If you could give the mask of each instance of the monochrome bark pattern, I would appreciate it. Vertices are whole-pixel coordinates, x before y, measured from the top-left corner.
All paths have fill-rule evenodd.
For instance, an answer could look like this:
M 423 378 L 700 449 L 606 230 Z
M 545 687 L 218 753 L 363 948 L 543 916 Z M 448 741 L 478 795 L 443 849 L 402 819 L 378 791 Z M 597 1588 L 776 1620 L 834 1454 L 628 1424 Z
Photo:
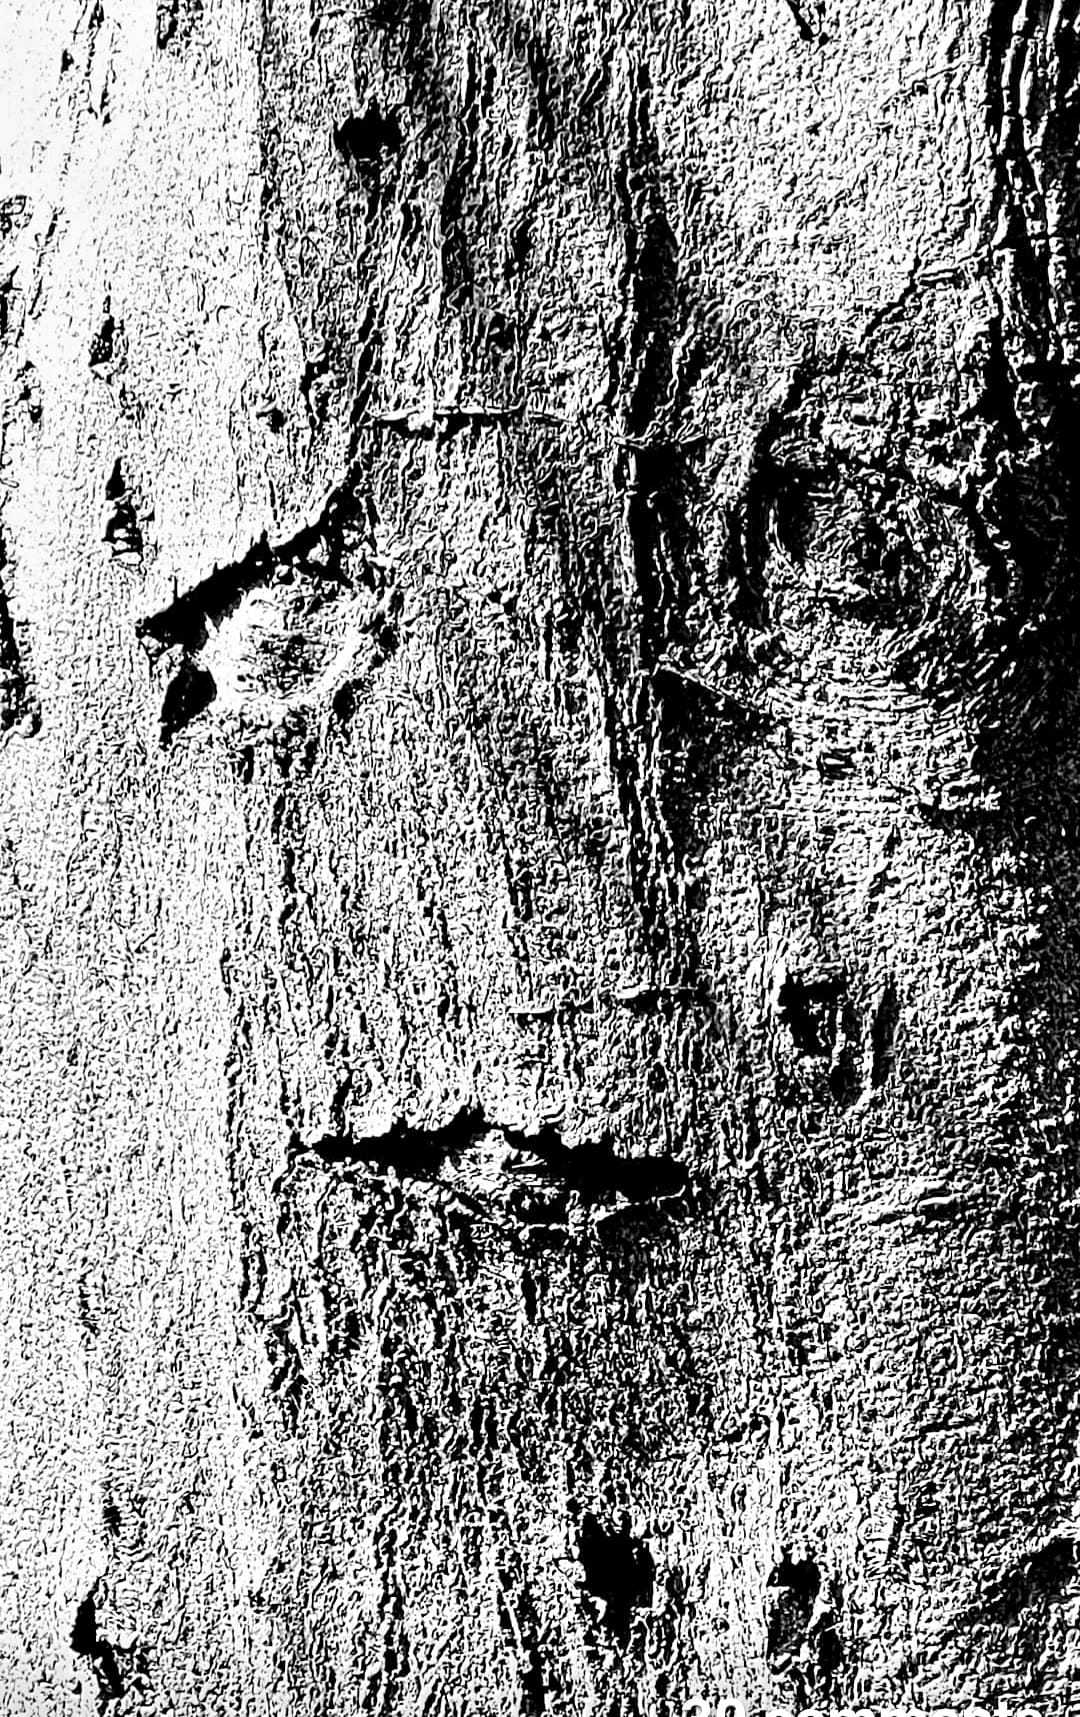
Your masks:
M 670 1717 L 743 1700 L 746 1711 L 991 1705 L 1008 1697 L 1065 1717 L 1080 1677 L 1080 1164 L 1079 707 L 1080 9 L 1073 0 L 893 0 L 878 12 L 847 0 L 186 0 L 41 8 L 14 0 L 0 142 L 0 1006 L 3 1010 L 0 1455 L 1 1713 L 346 1717 Z

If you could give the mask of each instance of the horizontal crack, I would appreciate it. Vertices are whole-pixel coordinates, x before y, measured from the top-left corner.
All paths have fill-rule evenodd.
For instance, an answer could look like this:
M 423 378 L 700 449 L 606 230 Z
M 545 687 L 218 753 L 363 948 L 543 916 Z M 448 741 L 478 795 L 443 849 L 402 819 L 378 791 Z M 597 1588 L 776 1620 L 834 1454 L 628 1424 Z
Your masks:
M 423 1127 L 398 1120 L 383 1134 L 363 1137 L 348 1131 L 324 1135 L 309 1147 L 323 1163 L 348 1166 L 363 1164 L 383 1172 L 393 1170 L 403 1178 L 439 1183 L 450 1188 L 496 1195 L 529 1184 L 539 1189 L 576 1194 L 586 1205 L 618 1198 L 632 1204 L 651 1203 L 684 1192 L 689 1179 L 685 1166 L 669 1156 L 628 1157 L 617 1153 L 609 1137 L 575 1148 L 564 1145 L 559 1128 L 548 1125 L 531 1134 L 487 1120 L 482 1109 L 468 1105 L 440 1127 Z

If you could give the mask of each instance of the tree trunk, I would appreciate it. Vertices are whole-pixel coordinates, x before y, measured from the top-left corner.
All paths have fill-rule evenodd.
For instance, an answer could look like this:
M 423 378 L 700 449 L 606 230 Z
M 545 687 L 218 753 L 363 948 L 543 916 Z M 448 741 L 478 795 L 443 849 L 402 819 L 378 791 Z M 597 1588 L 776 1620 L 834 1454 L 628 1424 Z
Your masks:
M 628 1717 L 1029 1700 L 1064 1714 L 1080 1675 L 1078 1397 L 1080 1282 L 1076 386 L 1080 28 L 1076 1 L 585 0 L 162 0 L 158 7 L 13 3 L 0 234 L 3 436 L 0 658 L 3 1077 L 2 1712 L 306 1717 Z

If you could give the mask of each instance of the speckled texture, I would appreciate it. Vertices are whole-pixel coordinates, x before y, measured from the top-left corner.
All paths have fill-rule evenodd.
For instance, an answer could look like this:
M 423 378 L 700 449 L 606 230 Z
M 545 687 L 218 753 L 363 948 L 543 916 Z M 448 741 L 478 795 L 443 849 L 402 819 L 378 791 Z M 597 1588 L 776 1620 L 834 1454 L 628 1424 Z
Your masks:
M 0 1016 L 0 1341 L 0 1712 L 5 1717 L 680 1717 L 739 1696 L 752 1712 L 1033 1698 L 1047 1717 L 1072 1711 L 1080 1678 L 1077 1428 L 1080 1165 L 1077 706 L 1078 8 L 1072 1 L 838 0 L 473 0 L 161 0 L 9 0 L 0 142 Z

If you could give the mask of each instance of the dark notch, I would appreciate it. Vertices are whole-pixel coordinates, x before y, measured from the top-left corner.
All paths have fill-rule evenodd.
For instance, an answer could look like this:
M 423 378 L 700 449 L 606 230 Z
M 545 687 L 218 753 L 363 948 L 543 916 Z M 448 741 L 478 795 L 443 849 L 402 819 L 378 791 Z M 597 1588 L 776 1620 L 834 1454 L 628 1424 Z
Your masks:
M 107 370 L 113 365 L 117 355 L 118 338 L 123 332 L 112 313 L 110 297 L 105 298 L 102 313 L 102 321 L 97 332 L 91 339 L 88 357 L 89 367 L 93 370 Z
M 611 351 L 609 397 L 622 393 L 626 434 L 632 438 L 645 436 L 667 403 L 673 349 L 677 332 L 678 256 L 676 237 L 666 212 L 662 163 L 651 113 L 651 84 L 647 68 L 640 65 L 630 107 L 627 146 L 615 173 L 625 248 L 621 283 L 623 309 Z
M 0 581 L 0 734 L 26 722 L 30 725 L 22 731 L 36 733 L 40 724 L 40 707 L 28 681 L 5 589 Z M 4 541 L 0 537 L 0 570 L 8 565 Z
M 579 1530 L 578 1551 L 586 1588 L 591 1596 L 604 1605 L 603 1622 L 623 1645 L 628 1639 L 633 1609 L 649 1608 L 653 1601 L 655 1562 L 645 1542 L 631 1534 L 629 1518 L 624 1511 L 617 1528 L 604 1528 L 592 1512 L 584 1512 Z
M 258 658 L 266 687 L 286 699 L 302 697 L 341 640 L 335 629 L 342 612 L 338 605 L 356 596 L 359 589 L 378 599 L 369 618 L 360 623 L 383 661 L 396 647 L 401 593 L 386 581 L 387 563 L 373 554 L 377 515 L 370 499 L 359 491 L 358 466 L 352 465 L 315 520 L 282 542 L 271 544 L 265 532 L 239 561 L 214 569 L 206 578 L 136 625 L 136 634 L 153 663 L 175 651 L 167 666 L 173 677 L 161 715 L 163 744 L 211 705 L 217 694 L 214 679 L 199 654 L 250 593 L 263 589 L 280 597 L 287 634 Z M 258 630 L 247 629 L 258 652 Z
M 5 343 L 10 339 L 17 337 L 22 321 L 22 294 L 15 284 L 17 270 L 13 269 L 0 280 L 0 343 Z
M 164 696 L 160 716 L 161 746 L 168 746 L 176 735 L 210 707 L 217 695 L 217 687 L 211 673 L 185 656 L 176 674 L 169 683 Z
M 509 1182 L 527 1176 L 532 1182 L 576 1192 L 585 1203 L 602 1202 L 617 1195 L 635 1204 L 679 1195 L 687 1186 L 688 1176 L 685 1166 L 669 1157 L 627 1157 L 617 1154 L 609 1137 L 573 1150 L 563 1144 L 558 1128 L 549 1126 L 532 1135 L 488 1122 L 481 1107 L 464 1106 L 452 1119 L 439 1128 L 416 1127 L 398 1119 L 386 1133 L 365 1139 L 347 1133 L 323 1136 L 312 1149 L 326 1163 L 365 1163 L 382 1170 L 393 1168 L 401 1177 L 439 1182 L 445 1170 L 467 1166 L 468 1156 L 493 1137 L 533 1161 L 508 1167 Z
M 384 117 L 377 103 L 371 103 L 363 113 L 347 117 L 333 132 L 334 143 L 344 160 L 353 167 L 362 168 L 378 163 L 387 156 L 397 153 L 403 143 L 400 123 L 393 113 Z
M 539 149 L 548 149 L 554 140 L 556 130 L 555 99 L 558 93 L 557 81 L 553 73 L 550 56 L 540 34 L 529 34 L 526 49 L 526 59 L 533 90 L 530 102 L 528 122 L 529 131 Z
M 839 979 L 822 979 L 807 981 L 789 975 L 777 991 L 777 1013 L 789 1030 L 794 1046 L 803 1053 L 814 1055 L 828 1055 L 832 1053 L 836 1036 L 838 1011 L 844 987 Z
M 207 616 L 218 623 L 237 606 L 243 596 L 273 576 L 275 569 L 288 562 L 320 561 L 322 578 L 333 583 L 342 581 L 343 531 L 353 514 L 356 497 L 354 481 L 349 477 L 332 495 L 316 521 L 279 545 L 270 546 L 266 532 L 239 561 L 212 571 L 208 576 L 158 612 L 139 621 L 136 634 L 155 654 L 177 646 L 194 651 L 207 644 Z
M 743 487 L 729 511 L 729 613 L 742 628 L 760 632 L 768 625 L 769 595 L 765 574 L 771 551 L 771 534 L 774 529 L 774 502 L 780 481 L 777 445 L 819 372 L 813 351 L 808 351 L 794 368 L 782 398 L 772 403 L 756 436 Z
M 470 40 L 467 50 L 466 73 L 461 112 L 457 124 L 458 135 L 439 207 L 439 234 L 443 298 L 450 311 L 459 311 L 472 302 L 474 291 L 473 259 L 467 232 L 468 196 L 470 183 L 478 165 L 478 141 L 481 129 L 479 107 L 480 83 L 476 52 Z
M 784 0 L 803 40 L 809 42 L 822 41 L 826 39 L 824 31 L 819 21 L 817 28 L 812 25 L 798 0 Z
M 899 1019 L 899 1005 L 895 983 L 890 978 L 885 985 L 875 1008 L 870 1028 L 871 1050 L 871 1086 L 878 1090 L 887 1082 L 894 1065 L 896 1032 Z
M 105 488 L 106 499 L 112 503 L 112 510 L 105 526 L 104 539 L 109 546 L 114 557 L 140 557 L 143 549 L 143 540 L 133 500 L 123 475 L 121 461 L 117 459 Z
M 467 1104 L 442 1126 L 433 1128 L 414 1127 L 399 1118 L 386 1133 L 368 1138 L 356 1138 L 350 1133 L 327 1135 L 316 1142 L 313 1148 L 322 1160 L 329 1163 L 366 1162 L 382 1169 L 393 1168 L 403 1176 L 426 1178 L 435 1175 L 448 1157 L 475 1144 L 487 1130 L 482 1110 Z
M 773 1674 L 790 1676 L 802 1695 L 830 1697 L 843 1658 L 837 1622 L 839 1600 L 835 1581 L 826 1586 L 820 1567 L 812 1557 L 794 1561 L 789 1547 L 785 1547 L 766 1584 L 766 1663 Z
M 88 1657 L 92 1662 L 98 1682 L 99 1696 L 99 1708 L 104 1708 L 110 1699 L 123 1697 L 124 1688 L 113 1645 L 98 1632 L 96 1606 L 96 1584 L 78 1606 L 72 1628 L 70 1639 L 71 1648 L 76 1655 Z

